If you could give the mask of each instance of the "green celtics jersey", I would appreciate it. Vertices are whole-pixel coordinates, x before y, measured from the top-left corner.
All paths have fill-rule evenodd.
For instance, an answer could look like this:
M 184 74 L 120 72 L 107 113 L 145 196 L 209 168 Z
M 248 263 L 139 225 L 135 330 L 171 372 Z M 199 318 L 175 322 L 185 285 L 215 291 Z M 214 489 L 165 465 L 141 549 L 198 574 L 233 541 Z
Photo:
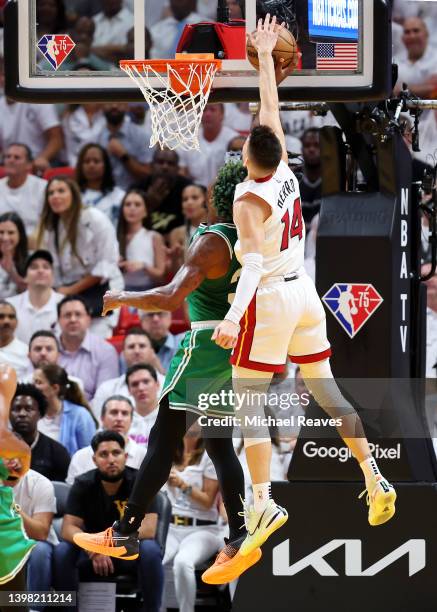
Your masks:
M 13 579 L 22 568 L 26 562 L 29 555 L 36 542 L 28 538 L 24 530 L 21 516 L 16 512 L 12 488 L 0 485 L 0 584 L 6 583 Z M 0 481 L 8 477 L 8 472 L 0 457 Z
M 198 288 L 189 295 L 187 299 L 189 310 L 189 315 L 191 322 L 217 320 L 223 320 L 230 306 L 230 298 L 235 292 L 241 269 L 240 265 L 236 258 L 234 251 L 234 246 L 237 240 L 237 231 L 235 225 L 228 223 L 218 223 L 209 226 L 202 224 L 193 236 L 191 243 L 200 236 L 209 233 L 213 233 L 222 237 L 228 245 L 231 261 L 227 273 L 222 277 L 215 279 L 205 279 Z

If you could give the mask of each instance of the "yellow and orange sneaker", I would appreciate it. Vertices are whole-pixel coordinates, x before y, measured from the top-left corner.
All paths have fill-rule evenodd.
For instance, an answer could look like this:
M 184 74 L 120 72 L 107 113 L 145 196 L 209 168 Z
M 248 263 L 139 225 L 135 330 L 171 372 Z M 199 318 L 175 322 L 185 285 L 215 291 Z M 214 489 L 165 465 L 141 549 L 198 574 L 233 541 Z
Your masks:
M 236 579 L 248 569 L 259 561 L 262 555 L 261 549 L 257 548 L 248 555 L 243 558 L 238 548 L 237 542 L 231 543 L 228 542 L 218 555 L 213 565 L 204 572 L 202 576 L 203 583 L 212 584 L 226 584 Z M 241 542 L 245 539 L 242 537 Z
M 73 536 L 74 543 L 81 548 L 91 552 L 126 560 L 133 560 L 139 557 L 139 548 L 138 531 L 130 534 L 123 534 L 115 530 L 113 526 L 102 532 L 91 534 L 83 532 L 77 533 Z

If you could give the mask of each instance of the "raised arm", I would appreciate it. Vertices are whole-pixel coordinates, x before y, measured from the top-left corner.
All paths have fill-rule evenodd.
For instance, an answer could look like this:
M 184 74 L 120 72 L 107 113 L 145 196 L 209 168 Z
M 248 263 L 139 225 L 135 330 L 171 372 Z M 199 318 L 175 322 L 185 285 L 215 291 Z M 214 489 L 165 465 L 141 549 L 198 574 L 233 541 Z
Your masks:
M 215 234 L 208 233 L 199 237 L 189 249 L 186 262 L 168 285 L 143 292 L 110 291 L 105 293 L 103 315 L 109 311 L 124 305 L 132 306 L 145 311 L 174 311 L 182 305 L 186 297 L 196 289 L 205 278 L 217 278 L 225 274 L 230 262 L 230 257 L 228 247 L 222 238 Z
M 249 36 L 251 43 L 258 53 L 260 78 L 260 86 L 259 84 L 261 104 L 259 120 L 261 125 L 265 125 L 271 128 L 278 137 L 281 143 L 283 151 L 282 161 L 288 162 L 288 158 L 285 138 L 280 118 L 279 107 L 278 86 L 281 81 L 293 71 L 294 65 L 284 70 L 280 64 L 275 68 L 272 52 L 276 45 L 280 31 L 284 28 L 284 24 L 277 24 L 275 15 L 271 20 L 268 13 L 264 21 L 259 20 L 257 30 Z

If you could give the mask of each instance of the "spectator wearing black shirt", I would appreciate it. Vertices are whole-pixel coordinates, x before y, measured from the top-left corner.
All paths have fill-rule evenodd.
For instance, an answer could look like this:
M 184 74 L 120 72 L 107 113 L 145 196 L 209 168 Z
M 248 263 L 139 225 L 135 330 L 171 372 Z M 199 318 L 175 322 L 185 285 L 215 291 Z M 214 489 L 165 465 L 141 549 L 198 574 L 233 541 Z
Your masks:
M 97 468 L 77 477 L 70 491 L 63 522 L 62 535 L 63 541 L 56 547 L 55 554 L 54 586 L 56 590 L 77 590 L 77 580 L 76 569 L 80 569 L 81 579 L 92 581 L 110 581 L 115 574 L 131 572 L 139 574 L 139 582 L 143 596 L 145 609 L 149 612 L 158 612 L 161 605 L 163 582 L 163 572 L 160 546 L 155 539 L 157 520 L 156 508 L 153 503 L 144 518 L 139 532 L 140 544 L 139 559 L 131 561 L 115 559 L 98 554 L 85 552 L 73 543 L 75 533 L 103 531 L 111 524 L 122 517 L 135 480 L 136 470 L 126 467 L 125 440 L 119 433 L 112 431 L 104 431 L 96 434 L 91 443 L 94 453 L 93 458 Z
M 31 468 L 53 481 L 65 481 L 70 461 L 70 455 L 63 445 L 38 431 L 37 426 L 39 419 L 44 416 L 47 408 L 47 401 L 42 393 L 33 385 L 19 383 L 17 387 L 10 409 L 10 421 L 12 429 L 31 447 Z
M 303 134 L 301 138 L 302 146 L 302 154 L 304 162 L 303 171 L 303 175 L 299 182 L 303 215 L 307 231 L 309 231 L 312 219 L 319 213 L 321 201 L 321 186 L 322 182 L 321 173 L 321 162 L 319 132 L 319 128 L 308 128 Z
M 137 186 L 145 192 L 147 204 L 151 213 L 151 221 L 152 229 L 161 233 L 165 234 L 184 223 L 184 219 L 182 211 L 182 192 L 192 181 L 179 174 L 179 157 L 176 151 L 156 149 L 151 166 L 151 175 Z

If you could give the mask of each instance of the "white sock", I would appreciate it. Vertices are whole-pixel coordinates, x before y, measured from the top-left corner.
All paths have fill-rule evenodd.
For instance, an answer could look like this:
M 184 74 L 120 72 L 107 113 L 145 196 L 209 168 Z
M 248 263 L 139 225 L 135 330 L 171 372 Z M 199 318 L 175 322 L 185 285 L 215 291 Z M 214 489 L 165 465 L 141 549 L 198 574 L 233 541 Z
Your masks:
M 271 482 L 265 482 L 267 483 L 253 484 L 254 508 L 256 512 L 263 512 L 266 507 L 268 502 L 271 497 Z
M 382 475 L 380 472 L 376 462 L 372 455 L 359 464 L 363 472 L 365 477 L 366 487 L 373 484 L 373 483 L 377 482 L 382 479 Z

